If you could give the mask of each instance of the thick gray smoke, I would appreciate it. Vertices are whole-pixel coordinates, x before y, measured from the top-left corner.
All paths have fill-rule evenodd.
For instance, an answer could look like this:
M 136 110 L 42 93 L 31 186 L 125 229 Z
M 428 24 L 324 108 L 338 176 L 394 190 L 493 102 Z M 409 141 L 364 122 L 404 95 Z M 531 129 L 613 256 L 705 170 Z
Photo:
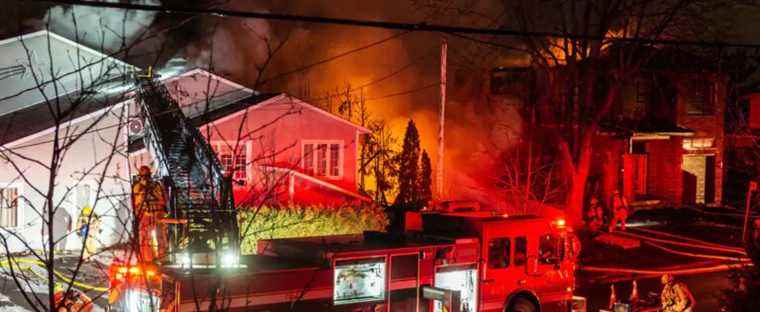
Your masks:
M 60 5 L 50 9 L 42 20 L 49 25 L 50 30 L 73 40 L 77 40 L 92 48 L 111 52 L 119 50 L 123 46 L 127 46 L 137 40 L 142 33 L 151 26 L 156 16 L 155 12 L 115 9 L 108 9 L 80 6 L 64 6 Z M 137 0 L 132 2 L 136 4 L 161 5 L 160 0 Z M 120 0 L 104 0 L 103 2 L 116 3 Z

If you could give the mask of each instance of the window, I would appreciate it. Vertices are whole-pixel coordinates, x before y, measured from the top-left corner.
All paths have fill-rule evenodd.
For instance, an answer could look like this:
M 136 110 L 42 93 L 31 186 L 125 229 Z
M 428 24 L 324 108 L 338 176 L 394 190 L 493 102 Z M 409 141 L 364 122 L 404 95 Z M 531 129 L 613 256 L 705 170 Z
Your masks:
M 683 148 L 686 150 L 695 150 L 708 149 L 713 147 L 714 143 L 714 138 L 691 138 L 689 139 L 683 139 Z
M 527 260 L 527 238 L 523 236 L 515 238 L 515 242 L 514 263 L 516 266 L 525 265 Z
M 222 143 L 212 144 L 219 158 L 220 164 L 224 173 L 232 173 L 232 178 L 236 185 L 245 185 L 247 182 L 247 145 L 243 143 L 237 144 L 237 148 L 235 143 L 230 143 L 220 142 Z M 237 149 L 236 150 L 233 156 L 233 149 Z
M 346 261 L 336 261 L 334 270 L 333 299 L 335 305 L 384 300 L 386 291 L 385 287 L 386 281 L 386 265 L 383 258 L 377 258 L 375 259 L 369 259 Z
M 560 258 L 560 247 L 559 240 L 555 237 L 551 235 L 545 235 L 540 238 L 539 243 L 539 263 L 544 264 L 555 264 L 559 262 Z
M 302 147 L 302 167 L 306 173 L 311 175 L 332 178 L 340 178 L 342 175 L 343 153 L 342 143 L 333 141 L 305 141 Z
M 6 188 L 0 188 L 0 227 L 16 227 L 18 219 L 17 215 L 18 211 L 18 189 L 13 187 L 8 187 Z
M 505 268 L 509 266 L 510 258 L 510 238 L 498 238 L 496 239 L 491 239 L 489 242 L 489 254 L 488 256 L 489 268 L 498 269 Z
M 709 80 L 702 78 L 694 78 L 687 81 L 685 102 L 686 108 L 686 113 L 692 115 L 711 115 L 714 113 L 712 97 L 714 92 L 713 85 Z

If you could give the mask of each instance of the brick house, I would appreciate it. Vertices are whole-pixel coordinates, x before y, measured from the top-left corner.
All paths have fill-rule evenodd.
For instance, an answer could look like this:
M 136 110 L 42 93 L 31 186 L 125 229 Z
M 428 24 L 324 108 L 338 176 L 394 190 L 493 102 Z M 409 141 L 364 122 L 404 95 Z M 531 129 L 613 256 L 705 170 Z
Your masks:
M 680 56 L 658 53 L 656 57 L 625 85 L 594 139 L 593 159 L 587 186 L 587 197 L 593 194 L 608 202 L 614 190 L 620 190 L 633 206 L 676 206 L 699 204 L 715 205 L 721 203 L 723 195 L 725 129 L 724 124 L 727 77 L 684 61 L 673 61 Z M 501 98 L 535 101 L 541 80 L 536 78 L 540 74 L 527 67 L 498 68 L 491 72 L 491 95 Z M 541 129 L 552 128 L 553 115 L 558 108 L 555 101 L 548 105 L 538 105 L 535 113 L 539 129 L 534 130 L 534 135 L 542 136 Z M 551 96 L 557 98 L 567 96 L 560 92 Z M 552 139 L 550 135 L 541 140 L 549 143 Z M 544 152 L 552 149 L 544 146 Z

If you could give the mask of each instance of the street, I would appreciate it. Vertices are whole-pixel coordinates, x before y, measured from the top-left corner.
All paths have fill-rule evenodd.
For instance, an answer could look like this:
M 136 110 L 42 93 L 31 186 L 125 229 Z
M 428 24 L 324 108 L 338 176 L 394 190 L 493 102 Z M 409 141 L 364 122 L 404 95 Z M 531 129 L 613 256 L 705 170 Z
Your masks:
M 673 217 L 660 215 L 654 220 L 644 212 L 631 218 L 633 227 L 629 228 L 626 234 L 620 233 L 615 236 L 629 237 L 627 235 L 646 237 L 664 241 L 674 240 L 684 245 L 665 249 L 660 244 L 641 239 L 641 247 L 627 250 L 584 240 L 583 265 L 646 271 L 687 271 L 702 268 L 711 268 L 725 264 L 736 262 L 716 259 L 703 259 L 687 254 L 693 254 L 705 257 L 732 257 L 731 253 L 721 252 L 686 246 L 693 242 L 709 243 L 728 248 L 739 248 L 741 230 L 738 226 L 738 219 L 730 218 L 719 222 L 705 222 L 716 219 L 714 215 L 702 212 L 696 214 L 691 210 L 680 212 L 681 222 L 676 223 L 668 222 Z M 578 275 L 578 295 L 587 297 L 590 311 L 609 308 L 611 285 L 615 287 L 617 300 L 627 301 L 631 293 L 633 280 L 637 282 L 639 299 L 651 299 L 657 302 L 662 288 L 659 274 L 638 274 L 618 272 L 585 272 L 581 271 Z M 721 300 L 724 291 L 732 287 L 731 275 L 734 270 L 716 268 L 714 272 L 690 274 L 676 274 L 676 279 L 686 284 L 693 294 L 697 302 L 695 311 L 720 311 L 722 307 Z

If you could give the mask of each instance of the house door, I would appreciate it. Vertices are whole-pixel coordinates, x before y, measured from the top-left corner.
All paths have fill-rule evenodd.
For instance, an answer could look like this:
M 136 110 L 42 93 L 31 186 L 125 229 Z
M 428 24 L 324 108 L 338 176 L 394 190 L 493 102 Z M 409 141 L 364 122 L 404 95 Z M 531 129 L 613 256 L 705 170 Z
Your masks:
M 625 154 L 623 158 L 623 168 L 624 172 L 623 189 L 623 194 L 627 199 L 632 200 L 636 199 L 637 196 L 646 194 L 647 186 L 647 154 Z
M 684 155 L 682 167 L 684 180 L 683 181 L 683 200 L 685 204 L 702 204 L 714 202 L 715 194 L 715 159 L 714 155 Z
M 711 155 L 706 157 L 705 176 L 705 203 L 715 203 L 715 156 Z

